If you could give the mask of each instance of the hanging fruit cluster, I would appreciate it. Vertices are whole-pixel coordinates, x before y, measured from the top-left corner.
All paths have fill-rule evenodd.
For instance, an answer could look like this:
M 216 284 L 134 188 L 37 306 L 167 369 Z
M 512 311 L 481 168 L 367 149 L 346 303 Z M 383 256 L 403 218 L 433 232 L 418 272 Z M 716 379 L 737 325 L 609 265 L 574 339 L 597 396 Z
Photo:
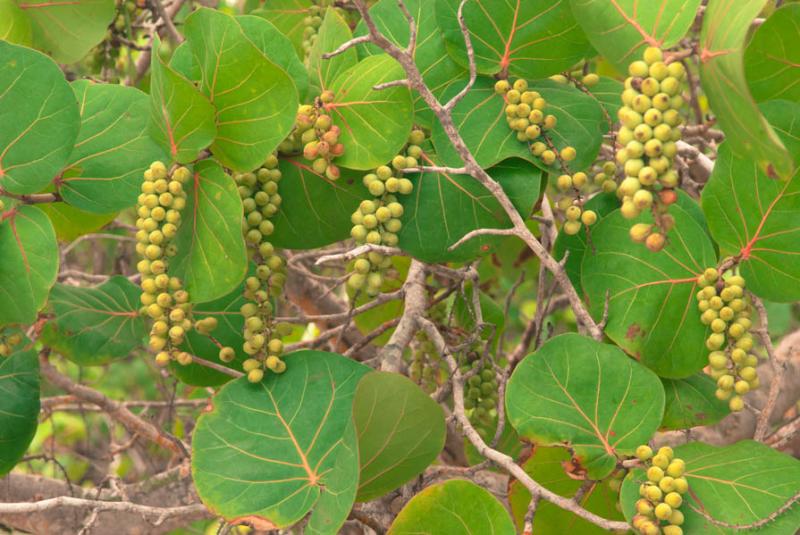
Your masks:
M 243 351 L 250 357 L 242 364 L 250 382 L 260 382 L 266 370 L 281 374 L 287 367 L 282 359 L 283 345 L 279 331 L 274 321 L 274 298 L 282 291 L 286 278 L 283 258 L 277 254 L 268 237 L 274 232 L 274 225 L 271 219 L 278 211 L 282 200 L 278 191 L 278 184 L 282 176 L 277 156 L 271 155 L 257 171 L 235 175 L 244 209 L 245 235 L 249 255 L 256 263 L 255 274 L 246 277 L 244 295 L 248 301 L 240 310 L 245 319 Z M 234 358 L 234 352 L 228 348 L 221 348 L 220 359 L 228 362 Z
M 758 363 L 756 355 L 750 352 L 753 347 L 753 338 L 749 331 L 752 325 L 752 306 L 744 292 L 745 282 L 743 277 L 736 275 L 721 279 L 716 268 L 709 268 L 697 279 L 700 289 L 696 295 L 702 323 L 710 327 L 711 332 L 705 344 L 711 352 L 709 356 L 710 374 L 717 382 L 716 396 L 721 400 L 728 400 L 731 411 L 741 411 L 744 406 L 743 395 L 758 388 L 760 384 L 756 368 Z
M 335 158 L 342 155 L 345 149 L 344 145 L 339 142 L 341 131 L 339 127 L 333 124 L 332 117 L 324 111 L 328 105 L 332 104 L 335 97 L 333 92 L 326 90 L 320 96 L 314 104 L 307 104 L 299 106 L 293 132 L 279 147 L 281 153 L 292 153 L 301 152 L 304 158 L 309 161 L 314 172 L 331 180 L 337 180 L 340 176 L 340 169 L 332 162 Z
M 655 455 L 649 446 L 644 445 L 637 448 L 636 455 L 647 469 L 646 473 L 647 481 L 641 484 L 639 491 L 641 498 L 635 503 L 636 513 L 630 524 L 642 535 L 682 535 L 683 531 L 680 526 L 684 523 L 684 514 L 679 510 L 683 502 L 683 495 L 689 491 L 688 481 L 684 476 L 686 465 L 682 459 L 674 457 L 674 451 L 669 447 L 661 447 Z
M 490 358 L 481 358 L 481 344 L 476 344 L 475 348 L 464 352 L 460 357 L 460 366 L 462 374 L 473 373 L 467 380 L 465 387 L 464 405 L 470 422 L 484 439 L 490 438 L 496 424 L 498 396 L 498 381 Z

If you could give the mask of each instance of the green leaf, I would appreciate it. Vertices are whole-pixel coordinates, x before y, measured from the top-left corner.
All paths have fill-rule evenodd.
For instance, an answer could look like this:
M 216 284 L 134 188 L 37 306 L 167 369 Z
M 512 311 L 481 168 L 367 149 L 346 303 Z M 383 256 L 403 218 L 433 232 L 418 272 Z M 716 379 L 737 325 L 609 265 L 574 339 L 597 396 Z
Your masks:
M 23 456 L 36 432 L 40 407 L 39 380 L 39 370 L 37 352 L 33 349 L 15 352 L 7 358 L 0 357 L 0 429 L 0 477 L 9 472 Z
M 307 94 L 309 82 L 307 70 L 298 57 L 290 40 L 271 23 L 262 17 L 247 15 L 236 17 L 236 20 L 244 32 L 245 36 L 271 61 L 285 70 L 296 85 L 300 99 L 303 100 Z
M 150 133 L 153 139 L 168 153 L 174 162 L 187 163 L 194 161 L 200 152 L 209 146 L 216 136 L 215 115 L 214 108 L 205 96 L 200 93 L 190 81 L 170 68 L 159 53 L 160 42 L 156 36 L 153 43 L 153 52 L 151 62 L 151 98 Z
M 147 134 L 149 102 L 148 96 L 137 89 L 120 85 L 96 84 L 87 80 L 79 80 L 71 84 L 80 105 L 81 117 L 81 127 L 73 149 L 63 172 L 59 190 L 65 201 L 79 209 L 102 214 L 113 212 L 135 205 L 140 189 L 142 173 L 152 161 L 163 159 L 165 155 Z
M 215 107 L 217 134 L 211 149 L 217 159 L 225 166 L 236 171 L 245 172 L 257 168 L 270 155 L 293 129 L 298 101 L 297 88 L 285 70 L 271 61 L 246 37 L 234 18 L 216 10 L 201 8 L 190 15 L 185 22 L 185 33 L 195 59 L 201 70 L 201 89 Z
M 358 470 L 355 430 L 351 420 L 353 399 L 359 379 L 371 369 L 354 361 L 335 354 L 316 351 L 301 351 L 286 356 L 287 371 L 282 375 L 270 374 L 259 384 L 251 384 L 243 377 L 227 384 L 213 397 L 213 409 L 199 416 L 193 438 L 192 464 L 194 481 L 200 498 L 210 510 L 228 520 L 248 521 L 261 530 L 291 526 L 313 509 L 311 524 L 320 532 L 335 533 L 348 514 L 356 493 Z M 317 529 L 323 518 L 328 521 L 326 529 Z
M 388 535 L 436 534 L 459 535 L 483 534 L 504 535 L 513 535 L 515 531 L 513 523 L 504 506 L 489 492 L 469 481 L 454 479 L 430 486 L 415 495 L 400 512 L 389 529 Z
M 795 3 L 785 5 L 776 11 L 758 28 L 745 49 L 744 60 L 746 78 L 753 98 L 758 102 L 774 99 L 783 99 L 800 102 L 800 47 L 796 47 L 796 39 L 800 25 L 800 5 Z
M 613 78 L 601 76 L 596 84 L 590 87 L 585 87 L 586 91 L 591 96 L 597 100 L 604 110 L 604 117 L 606 124 L 606 132 L 617 120 L 617 113 L 622 106 L 622 102 L 620 96 L 624 88 L 623 83 Z
M 770 179 L 752 159 L 740 154 L 736 146 L 727 141 L 721 145 L 712 174 L 702 196 L 702 207 L 707 216 L 712 235 L 720 245 L 722 255 L 740 256 L 740 272 L 746 279 L 749 289 L 759 296 L 778 302 L 791 302 L 800 299 L 800 263 L 797 258 L 800 253 L 800 181 L 797 174 L 787 182 Z M 800 104 L 786 101 L 773 101 L 762 104 L 762 109 L 793 154 L 800 154 Z
M 413 122 L 413 110 L 409 88 L 400 86 L 379 90 L 373 89 L 375 85 L 404 78 L 404 71 L 394 59 L 387 55 L 379 55 L 366 58 L 340 74 L 329 88 L 335 95 L 334 101 L 326 106 L 335 124 L 341 128 L 340 142 L 345 146 L 345 153 L 334 161 L 342 167 L 361 170 L 371 169 L 390 161 L 405 144 Z
M 766 518 L 780 508 L 797 492 L 800 479 L 800 461 L 755 441 L 743 441 L 723 448 L 696 442 L 689 443 L 675 448 L 675 455 L 685 461 L 687 468 L 685 475 L 689 484 L 689 492 L 683 496 L 684 500 L 681 510 L 685 517 L 685 522 L 682 526 L 684 533 L 695 534 L 731 535 L 754 531 L 771 535 L 795 535 L 800 522 L 800 508 L 794 507 L 767 524 L 763 529 L 742 531 L 715 526 L 698 513 L 702 511 L 716 520 L 736 525 L 746 525 Z M 634 505 L 639 496 L 639 484 L 645 480 L 644 470 L 635 469 L 626 478 L 622 486 L 621 503 L 626 517 L 630 520 L 635 513 Z
M 304 54 L 303 46 L 305 25 L 304 20 L 309 13 L 309 9 L 312 5 L 312 0 L 270 0 L 265 2 L 263 7 L 252 12 L 249 14 L 265 18 L 270 22 L 286 36 L 288 37 L 294 47 L 298 57 L 302 58 Z
M 358 61 L 356 50 L 351 48 L 329 59 L 323 59 L 321 55 L 335 50 L 344 43 L 352 39 L 352 33 L 347 22 L 336 9 L 327 9 L 322 24 L 318 30 L 316 39 L 307 59 L 308 73 L 312 89 L 317 94 L 323 90 L 328 88 L 342 72 L 354 66 Z
M 466 69 L 458 64 L 448 53 L 443 36 L 435 17 L 435 9 L 431 9 L 429 0 L 406 0 L 405 4 L 417 24 L 417 39 L 414 60 L 427 86 L 437 98 L 441 98 L 451 84 L 461 81 L 466 74 Z M 391 41 L 403 48 L 407 47 L 410 35 L 409 26 L 396 0 L 380 0 L 370 8 L 370 14 L 379 30 Z M 414 100 L 414 120 L 416 125 L 431 128 L 434 122 L 433 113 L 418 93 L 414 92 L 412 96 Z M 359 48 L 361 56 L 382 54 L 383 50 L 369 43 Z M 361 36 L 367 33 L 366 25 L 362 19 L 357 26 L 354 35 Z
M 356 391 L 353 408 L 353 416 L 358 437 L 358 448 L 361 466 L 357 501 L 369 501 L 394 490 L 423 472 L 437 458 L 445 443 L 446 429 L 443 411 L 439 405 L 416 384 L 400 374 L 375 371 L 362 378 Z
M 704 15 L 700 43 L 700 78 L 703 90 L 715 115 L 720 128 L 724 131 L 727 143 L 740 155 L 754 160 L 771 175 L 788 179 L 793 173 L 794 165 L 788 152 L 758 108 L 749 91 L 745 76 L 743 59 L 745 40 L 753 19 L 766 4 L 766 0 L 741 0 L 734 5 L 725 0 L 709 0 Z
M 482 167 L 486 168 L 512 156 L 526 159 L 547 170 L 541 160 L 532 155 L 527 143 L 520 142 L 506 122 L 503 97 L 494 92 L 494 79 L 479 76 L 474 86 L 460 103 L 453 109 L 453 120 L 466 144 Z M 577 158 L 568 165 L 575 170 L 587 168 L 592 164 L 598 154 L 603 134 L 609 128 L 598 100 L 571 86 L 550 80 L 537 80 L 529 84 L 530 88 L 541 93 L 548 103 L 546 111 L 557 117 L 557 126 L 547 134 L 558 149 L 571 145 L 577 149 Z M 438 154 L 446 166 L 463 166 L 460 157 L 452 146 L 441 124 L 435 122 L 432 132 L 432 140 Z M 458 91 L 460 84 L 454 84 L 447 92 L 446 97 Z M 559 173 L 559 167 L 555 165 L 549 170 Z
M 349 238 L 351 229 L 350 216 L 357 209 L 359 204 L 368 194 L 362 184 L 362 173 L 343 169 L 338 180 L 332 181 L 323 175 L 319 175 L 301 159 L 283 158 L 279 161 L 282 177 L 279 186 L 279 192 L 282 198 L 281 206 L 274 219 L 275 231 L 270 240 L 276 247 L 294 249 L 311 249 L 331 244 Z
M 187 201 L 176 239 L 178 253 L 170 262 L 170 274 L 181 278 L 193 302 L 200 303 L 213 300 L 227 294 L 241 282 L 247 270 L 247 258 L 242 230 L 242 203 L 236 184 L 217 162 L 210 160 L 202 160 L 195 165 L 191 181 L 185 185 Z
M 529 79 L 542 78 L 569 69 L 585 57 L 593 55 L 593 50 L 583 31 L 577 23 L 566 0 L 542 2 L 533 2 L 522 0 L 503 2 L 493 2 L 485 0 L 475 0 L 464 4 L 463 14 L 470 35 L 475 54 L 476 67 L 481 74 L 509 73 L 513 76 Z M 437 0 L 435 4 L 437 19 L 451 54 L 462 66 L 468 66 L 467 54 L 457 15 L 461 0 Z
M 647 213 L 634 220 L 626 220 L 617 210 L 592 227 L 592 240 L 595 247 L 595 254 L 584 253 L 581 270 L 582 285 L 591 314 L 599 320 L 602 316 L 608 295 L 608 321 L 604 333 L 624 350 L 663 377 L 678 378 L 689 376 L 701 369 L 707 362 L 705 343 L 707 327 L 700 322 L 695 296 L 697 276 L 705 269 L 718 264 L 711 240 L 701 226 L 681 207 L 674 205 L 669 209 L 676 221 L 675 227 L 669 231 L 666 248 L 655 254 L 642 244 L 633 242 L 628 235 L 631 225 L 641 222 L 652 223 L 652 215 Z
M 58 247 L 53 227 L 48 218 L 43 212 L 33 206 L 18 206 L 0 216 L 0 308 L 0 326 L 10 323 L 34 323 L 38 312 L 44 305 L 49 291 L 55 282 L 58 270 Z
M 501 236 L 484 235 L 475 237 L 452 251 L 447 250 L 470 231 L 480 228 L 510 228 L 511 224 L 505 212 L 495 198 L 471 176 L 436 173 L 425 173 L 410 177 L 414 183 L 414 190 L 410 195 L 401 196 L 399 200 L 404 207 L 403 226 L 399 234 L 399 247 L 415 257 L 427 262 L 466 261 L 491 252 L 504 242 Z M 492 177 L 500 183 L 520 213 L 525 216 L 531 213 L 540 193 L 542 172 L 524 160 L 513 159 L 499 164 L 488 171 Z
M 236 353 L 236 358 L 228 364 L 219 360 L 219 348 L 208 336 L 202 335 L 193 329 L 187 333 L 181 349 L 199 357 L 236 370 L 241 372 L 243 360 L 250 357 L 242 350 L 243 339 L 244 319 L 240 311 L 241 306 L 247 302 L 243 295 L 244 289 L 244 280 L 229 293 L 217 299 L 204 303 L 193 305 L 192 312 L 195 320 L 211 317 L 217 318 L 218 326 L 211 334 L 215 340 L 224 346 L 232 347 Z M 184 383 L 195 386 L 215 386 L 223 384 L 231 380 L 230 376 L 198 364 L 181 365 L 174 362 L 171 366 L 172 373 Z
M 61 241 L 70 242 L 82 235 L 99 230 L 116 218 L 117 213 L 103 214 L 96 214 L 77 209 L 70 205 L 62 202 L 57 202 L 53 203 L 47 203 L 39 205 L 38 208 L 47 214 L 53 225 L 57 238 Z
M 78 134 L 80 119 L 76 98 L 58 66 L 48 57 L 34 50 L 0 41 L 0 120 L 4 126 L 0 130 L 0 186 L 9 192 L 20 194 L 37 192 L 50 183 L 66 162 Z
M 560 445 L 567 443 L 591 479 L 602 479 L 615 469 L 618 455 L 632 454 L 638 446 L 651 438 L 661 421 L 664 408 L 664 392 L 658 377 L 651 371 L 628 357 L 615 346 L 601 343 L 570 332 L 550 339 L 534 353 L 523 359 L 514 371 L 508 383 L 505 398 L 508 420 L 522 437 L 539 445 Z
M 104 39 L 108 27 L 114 19 L 116 12 L 114 0 L 78 0 L 62 1 L 40 0 L 19 0 L 18 4 L 30 17 L 33 29 L 33 43 L 35 47 L 49 54 L 59 63 L 74 63 L 81 59 L 96 45 Z
M 667 429 L 682 430 L 701 425 L 713 425 L 729 414 L 728 404 L 715 398 L 716 382 L 701 372 L 684 379 L 662 379 L 666 397 L 664 417 L 660 427 Z
M 88 288 L 56 284 L 50 294 L 49 305 L 54 317 L 47 324 L 42 336 L 44 343 L 81 366 L 100 365 L 128 355 L 134 349 L 140 346 L 149 332 L 139 312 L 140 288 L 124 277 L 116 275 L 98 287 Z
M 30 19 L 23 10 L 19 8 L 15 0 L 0 0 L 0 40 L 4 40 L 10 43 L 18 44 L 26 46 L 30 46 L 32 38 L 32 27 Z
M 549 490 L 567 498 L 573 497 L 585 482 L 571 478 L 564 470 L 564 463 L 570 463 L 571 455 L 567 449 L 560 447 L 535 447 L 532 455 L 522 465 L 523 469 L 535 480 L 540 482 Z M 608 531 L 597 526 L 543 499 L 537 507 L 532 535 L 563 535 L 567 526 L 572 533 L 583 535 L 607 535 Z M 596 481 L 577 502 L 584 508 L 593 513 L 609 520 L 620 520 L 624 517 L 616 508 L 618 496 L 609 486 L 607 482 Z M 520 534 L 531 498 L 529 491 L 516 480 L 512 479 L 509 485 L 509 505 Z
M 596 49 L 621 72 L 626 73 L 628 64 L 639 59 L 645 46 L 658 46 L 665 49 L 676 45 L 690 29 L 702 0 L 650 0 L 643 2 L 636 0 L 569 0 L 575 17 Z

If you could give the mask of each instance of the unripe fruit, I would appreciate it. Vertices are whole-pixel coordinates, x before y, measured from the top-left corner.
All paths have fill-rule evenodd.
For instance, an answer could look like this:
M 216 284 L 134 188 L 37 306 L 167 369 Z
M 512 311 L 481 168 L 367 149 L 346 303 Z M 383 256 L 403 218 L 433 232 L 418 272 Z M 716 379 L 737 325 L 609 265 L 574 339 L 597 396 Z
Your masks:
M 672 512 L 672 507 L 666 503 L 660 503 L 655 507 L 654 512 L 656 518 L 663 520 L 667 519 L 671 516 Z
M 649 460 L 653 455 L 653 450 L 649 446 L 645 445 L 641 445 L 636 449 L 635 453 L 636 457 L 643 461 Z
M 261 381 L 264 377 L 264 373 L 262 369 L 258 368 L 250 370 L 247 374 L 247 378 L 250 383 L 257 383 Z
M 648 249 L 653 252 L 658 252 L 662 250 L 665 245 L 665 238 L 662 234 L 658 233 L 652 233 L 646 238 L 645 244 Z

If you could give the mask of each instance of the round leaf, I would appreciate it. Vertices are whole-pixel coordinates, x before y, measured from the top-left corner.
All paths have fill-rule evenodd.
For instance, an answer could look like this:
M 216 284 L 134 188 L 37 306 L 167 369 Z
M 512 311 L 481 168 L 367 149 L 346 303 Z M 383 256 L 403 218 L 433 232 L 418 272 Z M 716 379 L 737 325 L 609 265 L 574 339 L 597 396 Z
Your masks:
M 658 377 L 651 371 L 628 357 L 616 347 L 571 333 L 552 338 L 521 362 L 514 371 L 507 385 L 505 400 L 509 420 L 521 437 L 540 445 L 569 445 L 591 479 L 602 479 L 614 470 L 618 455 L 634 453 L 636 447 L 650 439 L 661 422 L 664 406 L 664 392 Z
M 483 0 L 474 0 L 465 4 L 463 14 L 475 53 L 476 66 L 480 74 L 509 73 L 513 76 L 529 79 L 542 78 L 568 69 L 587 56 L 593 55 L 593 50 L 580 26 L 576 23 L 567 1 L 534 2 L 522 0 L 503 2 L 494 2 Z M 468 66 L 468 60 L 462 32 L 457 17 L 458 10 L 461 0 L 439 0 L 435 3 L 437 19 L 451 54 L 462 66 Z
M 30 19 L 26 13 L 17 5 L 15 0 L 0 0 L 0 40 L 4 40 L 12 43 L 28 46 L 31 44 L 32 34 L 32 28 Z
M 493 78 L 479 77 L 473 87 L 453 111 L 453 121 L 464 141 L 482 167 L 489 167 L 509 157 L 517 157 L 526 159 L 547 170 L 541 160 L 531 154 L 528 143 L 520 142 L 506 122 L 503 97 L 495 93 Z M 597 156 L 604 132 L 609 128 L 599 101 L 570 85 L 548 80 L 538 80 L 529 84 L 530 88 L 539 92 L 547 102 L 546 112 L 554 115 L 557 119 L 557 126 L 547 134 L 558 150 L 570 145 L 578 149 L 577 158 L 568 165 L 575 170 L 588 168 Z M 435 122 L 432 132 L 432 140 L 439 156 L 445 165 L 457 167 L 463 165 L 460 157 L 451 144 L 441 124 Z M 446 97 L 459 91 L 460 84 L 455 83 L 448 91 Z M 553 173 L 561 171 L 557 164 L 550 169 Z
M 747 281 L 749 289 L 761 297 L 778 302 L 789 302 L 800 299 L 800 256 L 800 178 L 797 173 L 790 181 L 781 181 L 769 178 L 754 161 L 740 154 L 734 145 L 727 140 L 720 148 L 711 178 L 703 192 L 702 203 L 713 236 L 719 244 L 723 255 L 741 256 L 740 271 Z M 783 101 L 773 101 L 762 105 L 762 109 L 780 133 L 786 144 L 796 155 L 800 149 L 800 104 Z
M 362 378 L 356 391 L 353 408 L 353 416 L 358 437 L 358 449 L 360 457 L 360 475 L 357 501 L 369 501 L 394 490 L 424 471 L 437 457 L 444 445 L 446 433 L 444 414 L 440 406 L 414 383 L 402 375 L 386 372 L 372 372 Z
M 716 520 L 736 525 L 746 525 L 764 519 L 779 509 L 797 492 L 800 479 L 800 461 L 755 441 L 743 441 L 732 445 L 720 447 L 694 442 L 674 448 L 676 457 L 684 459 L 687 469 L 685 475 L 689 484 L 689 491 L 685 496 L 681 511 L 685 517 L 685 522 L 682 526 L 684 533 L 711 533 L 723 535 L 734 535 L 744 531 L 725 528 L 714 525 L 699 514 L 701 510 Z M 639 498 L 639 484 L 645 480 L 644 470 L 636 469 L 625 478 L 621 494 L 621 503 L 626 517 L 630 520 L 635 513 L 634 504 Z M 760 530 L 771 535 L 795 535 L 800 522 L 800 508 L 793 507 Z
M 728 404 L 715 398 L 716 382 L 704 374 L 700 373 L 683 379 L 662 379 L 666 397 L 664 416 L 661 427 L 665 429 L 681 430 L 701 425 L 713 425 L 729 414 Z
M 747 81 L 754 99 L 758 102 L 774 99 L 783 99 L 800 102 L 800 47 L 796 47 L 796 39 L 800 25 L 800 4 L 786 4 L 771 15 L 756 31 L 746 48 L 744 58 Z
M 0 390 L 3 394 L 0 398 L 0 454 L 0 477 L 9 472 L 23 456 L 34 436 L 37 427 L 40 408 L 38 358 L 35 350 L 17 351 L 9 357 L 0 357 Z
M 503 505 L 489 492 L 469 481 L 455 479 L 427 487 L 412 498 L 400 512 L 389 529 L 388 535 L 437 534 L 460 535 L 469 535 L 477 533 L 499 535 L 513 535 L 515 531 L 512 521 Z
M 264 6 L 252 12 L 251 15 L 262 17 L 270 22 L 286 36 L 287 36 L 293 45 L 298 56 L 303 57 L 304 53 L 303 42 L 305 39 L 304 35 L 305 25 L 304 20 L 310 13 L 309 9 L 312 4 L 312 0 L 271 0 L 268 2 L 263 2 Z
M 570 0 L 575 17 L 596 49 L 620 71 L 626 73 L 628 64 L 639 58 L 645 46 L 657 46 L 668 48 L 678 43 L 690 29 L 702 0 L 650 0 L 643 2 L 636 0 Z
M 181 278 L 193 302 L 199 303 L 212 300 L 227 294 L 240 283 L 247 269 L 247 259 L 242 231 L 242 202 L 235 183 L 214 160 L 202 160 L 195 165 L 192 179 L 185 187 L 187 202 L 176 238 L 177 254 L 170 262 L 170 274 Z
M 327 9 L 322 24 L 318 29 L 316 39 L 307 59 L 308 75 L 313 91 L 317 94 L 331 85 L 339 74 L 355 65 L 358 61 L 355 48 L 351 48 L 329 59 L 322 59 L 323 54 L 335 50 L 344 43 L 352 39 L 352 33 L 347 22 L 336 9 Z
M 651 214 L 647 213 L 634 220 L 627 220 L 616 210 L 591 228 L 594 250 L 584 253 L 581 271 L 582 286 L 591 312 L 595 318 L 601 318 L 608 298 L 608 320 L 605 332 L 619 346 L 663 377 L 679 378 L 689 376 L 700 370 L 707 362 L 705 343 L 707 327 L 700 322 L 695 295 L 697 277 L 704 269 L 717 265 L 716 255 L 709 237 L 700 225 L 682 208 L 674 204 L 669 210 L 676 220 L 676 226 L 669 231 L 667 245 L 661 252 L 653 253 L 642 244 L 633 242 L 628 235 L 631 225 L 641 222 L 652 223 Z
M 286 356 L 287 371 L 280 375 L 270 374 L 259 384 L 250 384 L 245 377 L 229 382 L 214 396 L 212 409 L 199 417 L 193 438 L 192 464 L 194 481 L 200 498 L 213 513 L 230 521 L 248 521 L 260 529 L 273 529 L 293 525 L 313 509 L 312 521 L 317 514 L 332 520 L 326 533 L 335 533 L 348 514 L 356 493 L 358 474 L 355 431 L 351 419 L 353 398 L 360 377 L 369 371 L 368 367 L 336 354 L 314 351 L 302 351 Z
M 349 238 L 351 228 L 350 216 L 357 208 L 362 199 L 367 198 L 368 194 L 362 184 L 362 173 L 343 169 L 339 179 L 333 182 L 323 175 L 319 175 L 301 159 L 280 159 L 281 180 L 279 184 L 279 192 L 282 198 L 281 206 L 274 219 L 275 231 L 270 240 L 276 247 L 294 249 L 310 249 L 324 246 Z
M 0 187 L 12 193 L 22 194 L 37 192 L 50 183 L 66 162 L 78 134 L 80 119 L 76 97 L 57 65 L 48 57 L 34 50 L 0 41 L 0 121 L 4 125 L 0 130 Z
M 153 51 L 151 62 L 151 99 L 150 132 L 152 137 L 170 156 L 173 161 L 180 163 L 188 163 L 194 161 L 200 152 L 210 145 L 216 135 L 216 127 L 214 123 L 215 112 L 214 108 L 205 96 L 201 94 L 191 82 L 173 70 L 162 58 L 159 52 L 160 42 L 156 36 L 153 43 Z
M 294 126 L 298 97 L 297 88 L 285 70 L 271 61 L 246 37 L 234 18 L 216 10 L 201 7 L 186 19 L 185 33 L 195 60 L 201 71 L 201 89 L 215 107 L 217 134 L 211 149 L 215 157 L 225 166 L 236 171 L 245 172 L 257 168 L 289 134 Z
M 403 226 L 399 235 L 399 246 L 415 257 L 428 262 L 466 261 L 491 252 L 504 242 L 502 237 L 489 235 L 477 236 L 452 251 L 447 250 L 470 231 L 481 228 L 509 228 L 511 224 L 504 210 L 493 196 L 471 176 L 440 173 L 426 173 L 410 177 L 414 184 L 414 190 L 410 195 L 401 196 L 399 200 L 404 207 Z M 499 182 L 511 199 L 518 211 L 525 216 L 529 215 L 540 195 L 541 171 L 526 161 L 514 159 L 502 163 L 489 170 L 490 175 Z
M 86 80 L 80 80 L 72 83 L 72 87 L 80 104 L 81 126 L 77 140 L 63 172 L 59 190 L 65 201 L 82 210 L 103 214 L 120 210 L 134 205 L 140 190 L 142 173 L 152 161 L 163 159 L 165 155 L 147 134 L 149 99 L 147 95 L 135 88 L 108 84 L 96 84 Z
M 361 170 L 371 169 L 390 161 L 405 144 L 413 122 L 413 110 L 409 88 L 400 86 L 375 91 L 375 85 L 405 78 L 404 71 L 394 59 L 387 55 L 368 57 L 339 75 L 329 88 L 335 95 L 335 100 L 325 106 L 335 123 L 341 128 L 340 142 L 345 146 L 345 153 L 336 159 L 335 163 L 344 167 Z
M 144 321 L 139 312 L 139 288 L 125 277 L 116 276 L 99 286 L 92 288 L 87 288 L 56 284 L 51 291 L 49 302 L 54 318 L 48 322 L 42 337 L 45 343 L 66 357 L 83 366 L 103 364 L 128 355 L 132 350 L 141 345 L 148 332 Z
M 49 291 L 55 282 L 58 270 L 58 247 L 53 227 L 47 216 L 40 210 L 31 206 L 19 206 L 4 213 L 0 219 L 0 300 L 0 326 L 10 323 L 33 323 L 36 319 L 37 313 L 44 305 Z
M 66 242 L 70 242 L 82 235 L 99 230 L 115 219 L 118 213 L 104 214 L 96 214 L 77 209 L 70 205 L 62 202 L 39 204 L 39 209 L 46 213 L 50 219 L 55 230 L 58 240 Z

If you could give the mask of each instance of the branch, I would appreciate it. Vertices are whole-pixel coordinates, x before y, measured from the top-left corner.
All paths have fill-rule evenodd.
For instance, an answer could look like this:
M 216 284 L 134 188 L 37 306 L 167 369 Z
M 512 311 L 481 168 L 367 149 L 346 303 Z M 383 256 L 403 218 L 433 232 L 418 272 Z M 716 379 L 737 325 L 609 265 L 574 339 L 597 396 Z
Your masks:
M 427 295 L 425 285 L 425 265 L 416 260 L 412 260 L 403 289 L 405 293 L 405 301 L 404 310 L 396 329 L 386 344 L 381 350 L 379 354 L 381 361 L 381 369 L 385 371 L 399 372 L 401 370 L 402 356 L 403 351 L 407 347 L 417 330 L 417 320 L 425 311 L 427 304 Z
M 775 407 L 780 391 L 783 365 L 779 361 L 774 349 L 768 330 L 768 317 L 766 309 L 762 301 L 749 291 L 751 301 L 759 314 L 759 327 L 755 330 L 761 341 L 766 351 L 773 373 L 771 380 L 767 401 L 762 408 L 757 420 L 754 436 L 754 440 L 764 442 L 769 429 L 770 417 Z
M 466 242 L 476 237 L 485 235 L 508 236 L 516 236 L 520 237 L 517 228 L 505 229 L 481 228 L 469 232 L 463 236 L 457 241 L 447 248 L 449 252 L 454 250 Z
M 365 244 L 354 248 L 343 253 L 332 254 L 320 256 L 313 264 L 317 266 L 324 264 L 345 261 L 350 261 L 370 252 L 376 252 L 386 256 L 401 256 L 406 254 L 399 248 L 369 244 Z
M 457 13 L 458 23 L 464 40 L 468 58 L 469 72 L 469 80 L 465 86 L 445 104 L 444 109 L 449 113 L 466 95 L 473 86 L 477 76 L 477 70 L 475 60 L 475 54 L 469 31 L 466 25 L 463 13 L 464 6 L 468 0 L 461 0 Z
M 14 194 L 9 192 L 2 188 L 0 188 L 0 196 L 12 198 L 24 204 L 38 204 L 60 202 L 62 199 L 59 193 L 49 193 L 27 194 Z
M 334 51 L 322 54 L 322 59 L 330 59 L 334 57 L 343 53 L 349 49 L 360 44 L 368 43 L 371 40 L 369 35 L 365 35 L 356 37 L 346 42 L 341 45 L 336 49 Z
M 158 526 L 168 518 L 175 516 L 189 516 L 203 518 L 207 516 L 207 510 L 204 505 L 200 504 L 172 507 L 156 507 L 127 502 L 118 502 L 84 499 L 65 496 L 53 498 L 33 502 L 11 503 L 0 503 L 0 515 L 41 513 L 49 510 L 65 508 L 91 509 L 99 511 L 113 511 L 139 514 L 154 519 L 153 525 Z
M 697 177 L 707 179 L 713 171 L 714 167 L 714 161 L 704 154 L 697 148 L 682 140 L 680 140 L 676 143 L 679 153 L 690 161 L 695 161 L 705 174 L 705 177 Z

